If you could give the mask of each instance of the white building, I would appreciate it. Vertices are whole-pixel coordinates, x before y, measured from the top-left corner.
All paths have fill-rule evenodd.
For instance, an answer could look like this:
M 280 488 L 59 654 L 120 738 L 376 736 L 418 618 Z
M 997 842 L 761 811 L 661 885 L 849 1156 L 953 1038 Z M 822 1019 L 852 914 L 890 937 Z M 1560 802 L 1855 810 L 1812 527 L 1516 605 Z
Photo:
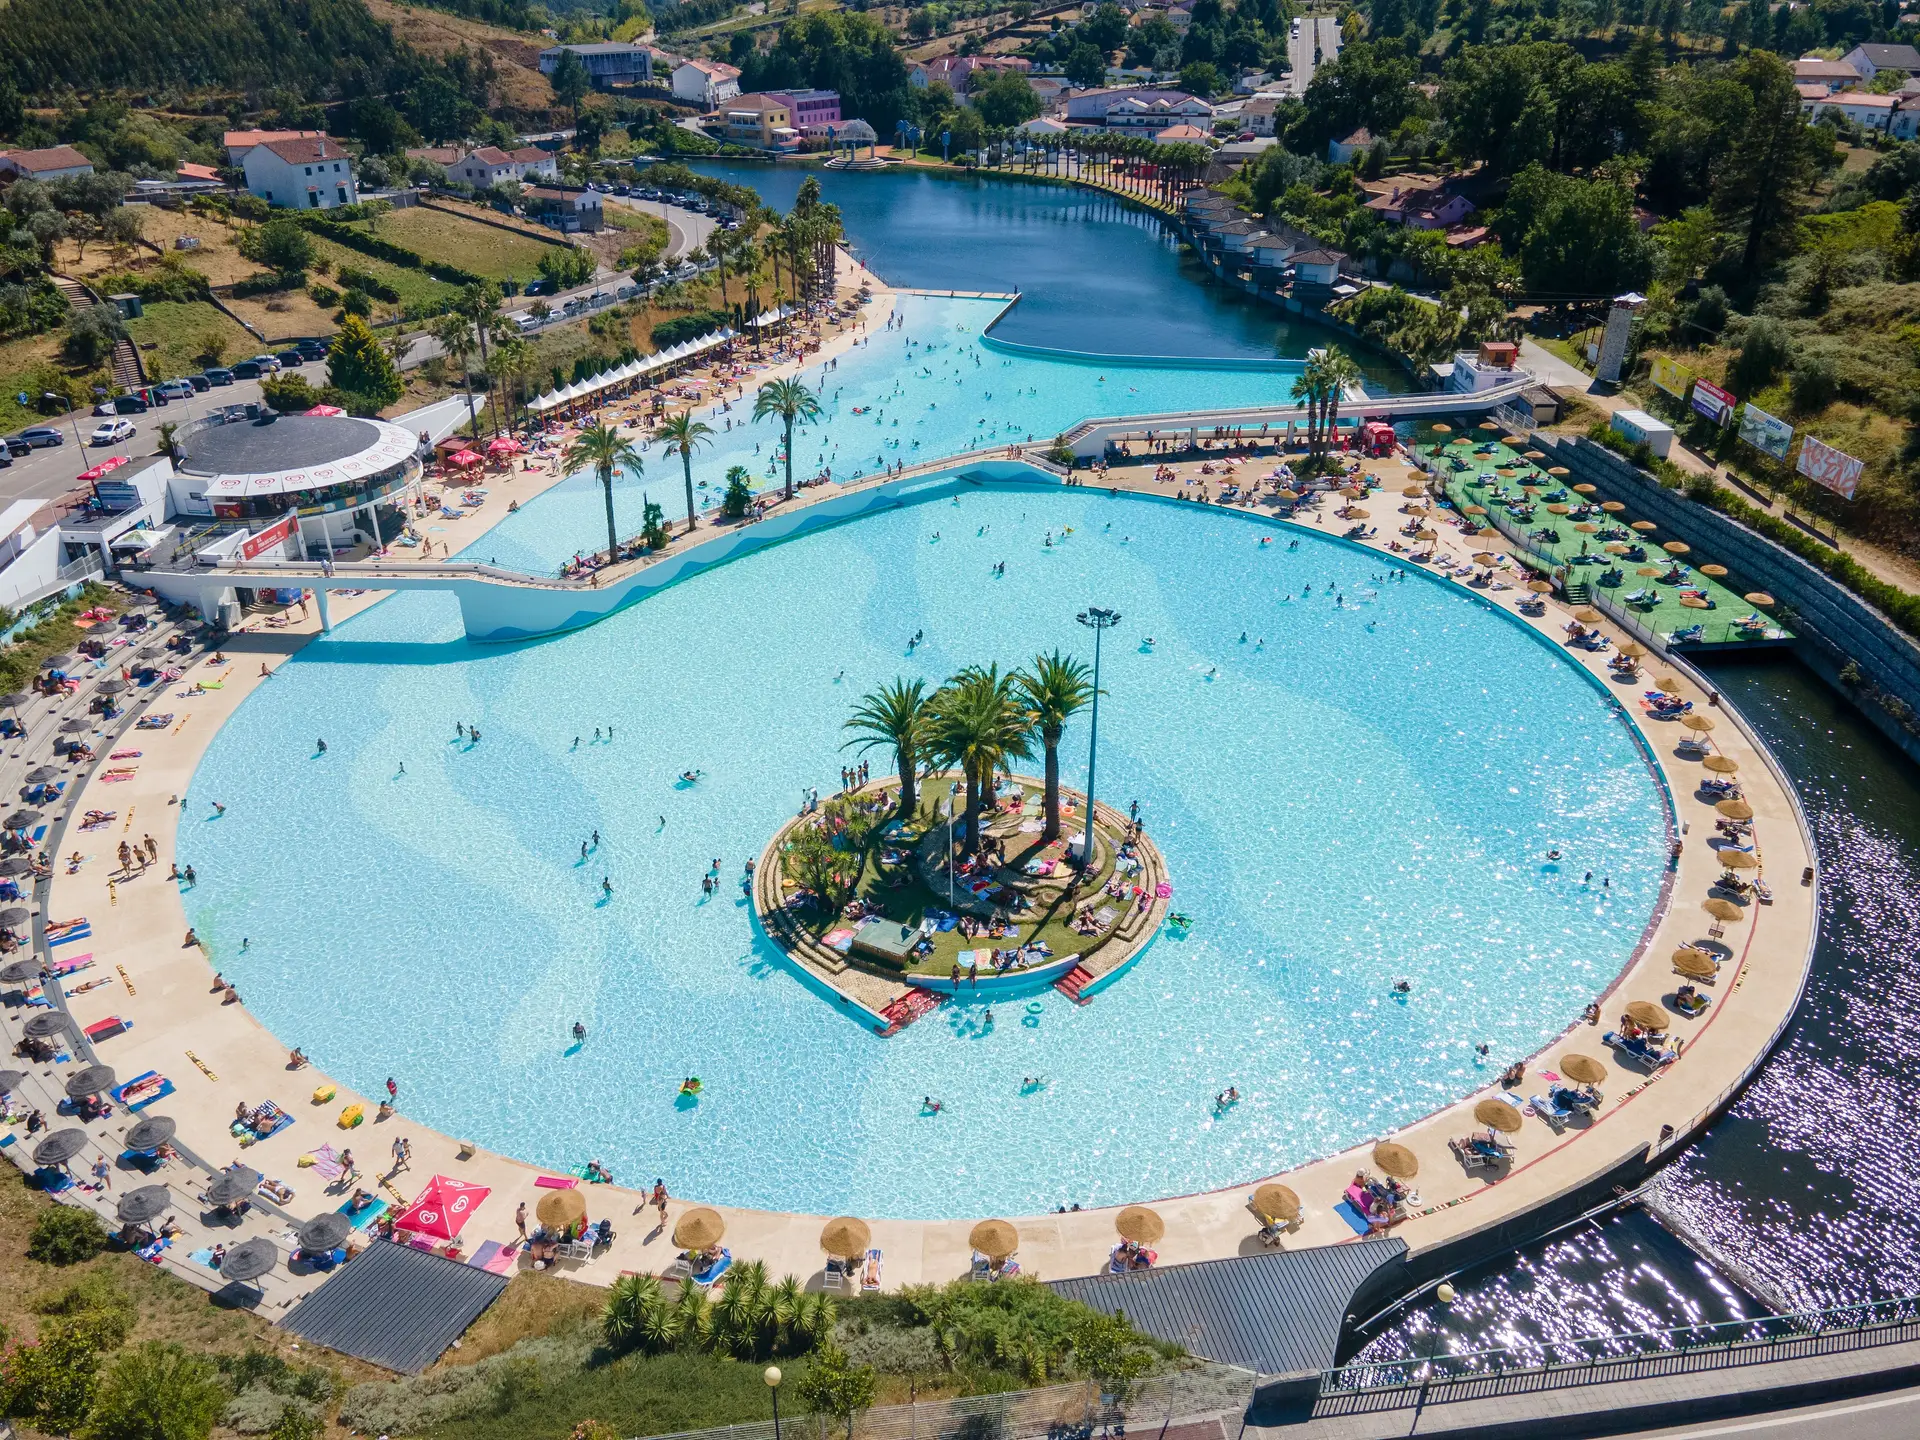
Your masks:
M 258 145 L 281 140 L 325 138 L 325 132 L 317 130 L 271 130 L 251 129 L 224 132 L 222 141 L 230 166 L 239 168 L 244 166 L 246 155 Z
M 629 42 L 608 41 L 604 42 L 566 44 L 542 50 L 539 60 L 541 74 L 552 77 L 563 54 L 570 51 L 582 62 L 594 88 L 604 90 L 620 85 L 648 84 L 653 78 L 653 52 L 649 47 Z
M 1071 122 L 1152 133 L 1183 123 L 1209 128 L 1215 112 L 1213 106 L 1183 91 L 1143 87 L 1127 87 L 1084 91 L 1068 97 L 1065 117 Z
M 1920 73 L 1920 50 L 1909 44 L 1881 43 L 1865 43 L 1857 46 L 1842 57 L 1842 62 L 1854 68 L 1864 79 L 1871 81 L 1878 72 L 1888 70 L 1908 75 Z
M 462 156 L 447 168 L 449 178 L 482 189 L 506 182 L 558 178 L 557 160 L 552 152 L 530 146 L 509 152 L 483 145 Z
M 308 139 L 275 140 L 248 149 L 244 164 L 249 192 L 281 208 L 324 210 L 357 203 L 358 197 L 350 156 L 337 142 L 325 136 Z
M 740 69 L 722 62 L 696 60 L 686 60 L 673 71 L 672 91 L 676 98 L 712 108 L 739 97 L 741 93 L 739 83 Z
M 45 149 L 14 151 L 0 151 L 0 173 L 45 181 L 94 174 L 94 165 L 84 154 L 67 145 L 59 145 Z

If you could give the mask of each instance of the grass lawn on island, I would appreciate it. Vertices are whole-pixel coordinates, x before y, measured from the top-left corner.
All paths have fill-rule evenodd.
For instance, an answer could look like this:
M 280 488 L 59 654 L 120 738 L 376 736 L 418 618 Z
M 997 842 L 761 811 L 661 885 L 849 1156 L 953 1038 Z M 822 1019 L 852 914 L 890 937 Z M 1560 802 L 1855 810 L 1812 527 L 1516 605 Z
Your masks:
M 339 277 L 342 267 L 360 271 L 390 287 L 398 296 L 398 301 L 374 300 L 376 314 L 399 309 L 418 303 L 432 303 L 451 299 L 458 294 L 458 287 L 436 279 L 425 272 L 379 260 L 316 235 L 313 239 L 316 254 L 325 256 L 331 263 L 331 272 L 326 275 L 314 274 L 310 279 L 337 289 L 342 288 Z
M 427 261 L 458 266 L 494 280 L 514 279 L 525 282 L 538 276 L 540 259 L 553 247 L 529 235 L 522 235 L 430 208 L 415 207 L 392 212 L 370 229 L 363 221 L 355 227 L 413 251 Z
M 878 973 L 948 976 L 962 952 L 1043 942 L 1052 952 L 1049 961 L 1090 949 L 1100 937 L 1078 934 L 1069 924 L 1078 908 L 1113 876 L 1118 837 L 1105 823 L 1096 823 L 1098 869 L 1095 886 L 1077 889 L 1078 900 L 1068 900 L 1063 885 L 1041 886 L 1030 892 L 1033 907 L 1016 915 L 1017 937 L 963 937 L 958 928 L 934 932 L 932 954 L 916 958 L 905 972 L 897 972 L 867 956 L 853 955 L 849 959 Z M 913 863 L 886 865 L 882 857 L 888 853 L 910 854 L 883 841 L 878 825 L 868 845 L 856 895 L 881 909 L 886 921 L 918 926 L 928 911 L 950 911 L 943 872 L 930 885 L 920 878 Z M 996 821 L 990 812 L 982 812 L 983 832 L 1005 836 L 1006 872 L 1021 872 L 1030 861 L 1060 856 L 1063 874 L 1066 840 L 1083 832 L 1084 811 L 1066 806 L 1069 796 L 1062 794 L 1061 838 L 1044 847 L 1040 844 L 1041 786 L 1021 785 L 1025 805 L 1018 819 L 1006 812 Z M 936 778 L 922 791 L 916 827 L 909 832 L 922 839 L 929 828 L 940 824 L 935 803 L 944 794 L 945 782 Z M 807 918 L 806 930 L 817 941 L 851 923 L 834 916 L 823 920 Z M 1108 929 L 1122 921 L 1132 898 L 1104 899 L 1093 908 L 1111 907 L 1114 913 Z M 956 877 L 956 895 L 964 895 L 965 877 Z M 991 972 L 983 959 L 982 974 Z

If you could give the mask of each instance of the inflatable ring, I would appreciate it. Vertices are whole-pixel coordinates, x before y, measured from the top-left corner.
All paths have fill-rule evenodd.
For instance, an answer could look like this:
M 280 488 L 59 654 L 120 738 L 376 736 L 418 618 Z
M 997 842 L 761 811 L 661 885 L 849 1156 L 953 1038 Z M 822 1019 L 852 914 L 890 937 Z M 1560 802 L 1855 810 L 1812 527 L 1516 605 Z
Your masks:
M 1028 1003 L 1026 1007 L 1028 1013 L 1033 1014 L 1038 1014 L 1042 1013 L 1044 1009 L 1044 1005 L 1042 1001 L 1036 999 Z

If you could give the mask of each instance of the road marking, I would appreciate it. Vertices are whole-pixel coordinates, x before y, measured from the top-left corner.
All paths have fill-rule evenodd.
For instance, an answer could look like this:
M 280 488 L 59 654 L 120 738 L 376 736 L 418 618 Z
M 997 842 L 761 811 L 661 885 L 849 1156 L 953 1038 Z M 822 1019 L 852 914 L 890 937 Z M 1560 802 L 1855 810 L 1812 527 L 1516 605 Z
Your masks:
M 1731 1435 L 1787 1426 L 1797 1426 L 1853 1414 L 1913 1404 L 1920 1399 L 1920 1394 L 1909 1394 L 1880 1400 L 1811 1413 L 1799 1413 L 1717 1427 L 1680 1432 L 1645 1432 L 1659 1435 L 1661 1440 L 1702 1440 L 1706 1437 Z

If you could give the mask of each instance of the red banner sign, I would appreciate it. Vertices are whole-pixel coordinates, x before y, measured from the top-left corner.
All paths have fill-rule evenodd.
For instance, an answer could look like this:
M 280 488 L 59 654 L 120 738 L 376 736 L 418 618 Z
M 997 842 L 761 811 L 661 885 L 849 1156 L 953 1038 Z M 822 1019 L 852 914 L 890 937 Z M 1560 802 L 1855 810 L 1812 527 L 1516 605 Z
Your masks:
M 289 514 L 265 529 L 256 533 L 243 542 L 239 552 L 242 559 L 251 560 L 268 550 L 284 543 L 293 533 L 295 517 Z

